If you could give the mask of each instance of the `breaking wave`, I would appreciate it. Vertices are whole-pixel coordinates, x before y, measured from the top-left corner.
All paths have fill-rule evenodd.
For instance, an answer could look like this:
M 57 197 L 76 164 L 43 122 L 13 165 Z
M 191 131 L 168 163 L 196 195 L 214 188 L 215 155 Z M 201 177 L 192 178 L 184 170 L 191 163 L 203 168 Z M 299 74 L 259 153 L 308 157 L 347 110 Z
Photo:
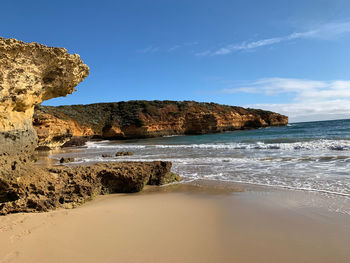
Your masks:
M 350 140 L 316 140 L 314 141 L 308 141 L 288 143 L 267 143 L 263 142 L 245 143 L 235 143 L 193 144 L 171 145 L 167 144 L 161 145 L 148 145 L 126 144 L 111 144 L 107 141 L 95 142 L 87 142 L 87 148 L 95 148 L 99 149 L 103 148 L 118 149 L 131 149 L 154 148 L 185 148 L 212 149 L 236 149 L 259 150 L 284 150 L 288 151 L 299 150 L 320 150 L 343 151 L 350 151 Z

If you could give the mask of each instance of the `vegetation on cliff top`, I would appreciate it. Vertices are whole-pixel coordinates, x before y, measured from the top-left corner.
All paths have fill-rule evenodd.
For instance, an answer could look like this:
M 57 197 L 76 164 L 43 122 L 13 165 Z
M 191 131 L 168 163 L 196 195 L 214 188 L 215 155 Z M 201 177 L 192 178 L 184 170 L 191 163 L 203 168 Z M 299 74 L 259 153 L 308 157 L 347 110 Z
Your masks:
M 58 106 L 59 107 L 45 106 L 38 106 L 35 111 L 34 118 L 34 126 L 38 134 L 40 145 L 54 147 L 53 143 L 58 144 L 56 137 L 63 144 L 70 138 L 75 136 L 80 137 L 84 136 L 111 139 L 144 138 L 168 135 L 213 133 L 232 130 L 256 128 L 270 126 L 286 125 L 288 122 L 288 118 L 277 113 L 255 109 L 247 109 L 240 107 L 216 104 L 217 103 L 201 103 L 193 101 L 148 101 L 140 100 L 136 101 L 105 103 L 98 103 L 86 105 Z
M 276 113 L 270 111 L 232 106 L 213 103 L 209 103 L 190 101 L 171 101 L 167 100 L 163 101 L 156 100 L 152 101 L 138 100 L 134 101 L 126 101 L 107 103 L 97 103 L 85 105 L 80 105 L 60 106 L 56 107 L 50 106 L 38 106 L 36 109 L 54 116 L 60 119 L 66 120 L 70 119 L 79 120 L 83 125 L 96 126 L 102 123 L 117 121 L 120 126 L 127 126 L 134 125 L 138 127 L 144 125 L 143 121 L 140 117 L 140 113 L 146 114 L 153 117 L 160 117 L 163 109 L 167 108 L 167 113 L 175 117 L 188 109 L 190 112 L 199 111 L 214 112 L 219 113 L 236 112 L 242 115 L 247 115 L 249 114 L 258 115 L 267 121 L 269 116 Z

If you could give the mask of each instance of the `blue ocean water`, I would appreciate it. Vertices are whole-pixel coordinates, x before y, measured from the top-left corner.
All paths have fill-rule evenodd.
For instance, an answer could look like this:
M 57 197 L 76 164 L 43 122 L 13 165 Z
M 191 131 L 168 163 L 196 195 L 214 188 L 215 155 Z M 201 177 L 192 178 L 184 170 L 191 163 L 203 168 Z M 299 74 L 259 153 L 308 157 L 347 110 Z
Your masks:
M 143 161 L 158 160 L 168 160 L 173 162 L 173 170 L 181 175 L 185 181 L 200 179 L 227 181 L 323 192 L 346 196 L 350 196 L 350 120 L 336 120 L 332 121 L 293 123 L 283 127 L 271 127 L 255 130 L 247 130 L 213 134 L 189 136 L 179 136 L 123 141 L 110 141 L 88 142 L 87 148 L 75 154 L 78 162 L 129 160 Z M 135 155 L 118 158 L 102 158 L 101 153 L 108 153 L 112 155 L 117 151 L 132 151 Z

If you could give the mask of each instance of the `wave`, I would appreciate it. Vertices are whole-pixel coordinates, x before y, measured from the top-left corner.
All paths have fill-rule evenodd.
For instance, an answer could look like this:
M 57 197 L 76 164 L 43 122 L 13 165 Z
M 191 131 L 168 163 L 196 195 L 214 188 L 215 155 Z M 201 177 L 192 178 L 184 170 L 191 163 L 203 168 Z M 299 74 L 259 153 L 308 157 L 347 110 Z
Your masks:
M 176 158 L 162 159 L 165 161 L 173 161 L 173 171 L 181 175 L 184 183 L 197 180 L 209 180 L 256 185 L 278 188 L 283 188 L 293 190 L 309 191 L 344 196 L 350 199 L 350 186 L 345 180 L 340 187 L 337 178 L 333 179 L 325 175 L 320 181 L 318 176 L 302 177 L 295 176 L 290 177 L 286 177 L 279 175 L 275 175 L 270 177 L 264 172 L 259 172 L 262 166 L 252 167 L 259 160 L 254 158 L 252 159 L 246 158 L 242 159 L 226 158 L 205 158 Z M 76 158 L 74 163 L 66 164 L 68 166 L 86 163 L 105 162 L 140 161 L 150 161 L 150 159 L 144 158 L 128 158 L 122 159 L 94 157 Z M 231 166 L 223 167 L 228 161 Z M 279 166 L 277 165 L 272 171 L 276 170 Z
M 273 129 L 239 133 L 225 133 L 216 135 L 184 136 L 175 139 L 167 138 L 121 141 L 88 141 L 85 149 L 81 149 L 81 153 L 73 153 L 76 161 L 71 165 L 85 163 L 127 161 L 151 161 L 158 160 L 171 161 L 173 165 L 173 171 L 181 175 L 185 182 L 201 179 L 208 180 L 227 181 L 231 182 L 306 191 L 311 191 L 334 195 L 340 195 L 350 200 L 350 183 L 349 179 L 350 157 L 350 134 L 345 130 L 342 135 L 335 134 L 337 130 L 333 124 L 327 127 L 311 124 L 292 124 L 287 128 Z M 135 155 L 115 158 L 113 153 L 119 151 L 131 151 Z M 112 154 L 111 158 L 102 158 L 103 153 Z M 313 125 L 310 130 L 307 126 Z
M 349 169 L 350 165 L 350 154 L 344 150 L 350 150 L 350 141 L 344 140 L 315 140 L 306 142 L 290 143 L 266 143 L 262 142 L 250 143 L 213 143 L 209 144 L 155 145 L 120 144 L 108 141 L 90 142 L 86 143 L 88 148 L 80 153 L 74 153 L 75 162 L 67 165 L 73 165 L 99 162 L 138 161 L 146 161 L 161 160 L 173 162 L 173 170 L 186 180 L 207 179 L 268 186 L 299 190 L 313 191 L 346 196 L 350 195 Z M 125 149 L 135 152 L 133 156 L 103 158 L 101 153 L 117 151 Z M 231 149 L 245 149 L 240 151 Z
M 114 144 L 110 142 L 112 141 L 103 141 L 95 142 L 89 141 L 88 143 L 87 141 L 85 146 L 89 149 L 102 149 L 106 148 L 117 149 L 140 149 L 145 148 L 147 147 L 143 145 L 139 145 L 129 144 L 131 145 L 123 144 Z
M 342 151 L 350 151 L 350 140 L 315 140 L 311 141 L 298 142 L 284 143 L 268 143 L 264 142 L 240 143 L 223 143 L 189 144 L 185 144 L 171 145 L 167 144 L 147 145 L 125 144 L 114 144 L 108 141 L 98 142 L 87 142 L 87 148 L 106 149 L 134 149 L 157 148 L 161 148 L 165 149 L 178 148 L 186 149 L 190 148 L 207 149 L 225 149 L 248 150 L 282 150 L 286 151 L 305 150 L 319 150 Z

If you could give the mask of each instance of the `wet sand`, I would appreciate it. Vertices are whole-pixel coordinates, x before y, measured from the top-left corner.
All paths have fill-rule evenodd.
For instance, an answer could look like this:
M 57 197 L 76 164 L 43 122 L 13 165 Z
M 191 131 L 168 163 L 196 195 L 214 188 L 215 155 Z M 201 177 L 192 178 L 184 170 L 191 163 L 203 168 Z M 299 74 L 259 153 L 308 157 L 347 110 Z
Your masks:
M 215 184 L 208 182 L 199 182 L 190 184 L 181 184 L 162 187 L 149 187 L 139 194 L 119 194 L 99 197 L 83 206 L 72 210 L 61 210 L 47 213 L 33 214 L 16 214 L 0 217 L 0 262 L 87 262 L 235 262 L 239 263 L 250 262 L 321 262 L 350 263 L 350 230 L 349 199 L 342 197 L 328 196 L 317 193 L 249 186 L 245 185 Z

